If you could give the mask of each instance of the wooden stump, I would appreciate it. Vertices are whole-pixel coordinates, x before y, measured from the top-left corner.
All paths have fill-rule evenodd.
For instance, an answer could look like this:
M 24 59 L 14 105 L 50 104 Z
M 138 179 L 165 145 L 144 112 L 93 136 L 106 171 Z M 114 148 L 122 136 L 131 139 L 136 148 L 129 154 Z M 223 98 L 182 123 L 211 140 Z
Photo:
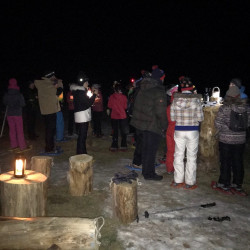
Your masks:
M 68 175 L 69 186 L 70 192 L 72 196 L 80 196 L 87 195 L 92 192 L 93 188 L 93 166 L 92 168 L 93 161 L 93 157 L 86 154 L 82 154 L 80 155 L 76 155 L 69 158 L 70 168 Z
M 45 216 L 45 211 L 47 195 L 47 177 L 40 173 L 30 170 L 26 170 L 24 178 L 14 178 L 14 171 L 7 172 L 0 175 L 1 201 L 2 215 L 5 216 L 24 217 L 28 217 Z
M 74 249 L 99 249 L 100 242 L 98 241 L 99 233 L 103 224 L 99 225 L 104 222 L 102 217 L 94 219 L 67 217 L 38 217 L 32 218 L 4 217 L 0 217 L 0 249 L 67 249 L 65 250 Z
M 219 160 L 218 139 L 216 138 L 216 134 L 217 132 L 214 123 L 220 105 L 215 105 L 217 106 L 208 107 L 204 107 L 203 111 L 204 113 L 204 120 L 201 124 L 200 135 L 199 143 L 199 147 L 198 162 L 199 168 L 204 170 L 207 172 L 211 170 L 215 170 L 219 165 Z
M 53 158 L 48 156 L 33 156 L 31 159 L 31 170 L 35 170 L 33 171 L 39 172 L 43 174 L 49 178 L 50 176 L 51 168 L 53 164 Z
M 133 180 L 131 184 L 126 182 L 118 184 L 116 184 L 112 182 L 111 185 L 112 198 L 113 208 L 113 216 L 119 219 L 122 223 L 127 224 L 134 221 L 136 218 L 138 214 L 137 201 L 137 181 Z

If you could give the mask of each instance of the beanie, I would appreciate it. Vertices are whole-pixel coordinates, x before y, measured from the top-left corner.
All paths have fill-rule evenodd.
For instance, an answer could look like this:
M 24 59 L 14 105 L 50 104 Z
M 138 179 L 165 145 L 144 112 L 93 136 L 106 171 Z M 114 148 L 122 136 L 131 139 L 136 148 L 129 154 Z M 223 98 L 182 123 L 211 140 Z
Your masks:
M 230 83 L 232 83 L 239 88 L 241 88 L 241 80 L 237 78 L 235 78 L 231 80 Z
M 164 80 L 165 76 L 165 75 L 164 71 L 158 68 L 155 68 L 152 72 L 152 78 L 160 82 L 162 82 Z
M 8 89 L 15 89 L 19 90 L 20 89 L 18 85 L 17 84 L 17 80 L 15 78 L 11 78 L 10 80 L 9 78 L 9 82 Z
M 238 87 L 237 86 L 234 86 L 230 87 L 226 93 L 226 96 L 233 97 L 235 98 L 240 97 L 240 91 Z

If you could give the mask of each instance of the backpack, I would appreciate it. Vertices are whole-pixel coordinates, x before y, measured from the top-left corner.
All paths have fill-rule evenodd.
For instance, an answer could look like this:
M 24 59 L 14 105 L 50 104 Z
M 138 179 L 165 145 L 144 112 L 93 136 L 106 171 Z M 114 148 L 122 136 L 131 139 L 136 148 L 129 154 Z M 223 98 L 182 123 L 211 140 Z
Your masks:
M 237 132 L 246 131 L 248 126 L 248 118 L 247 111 L 245 111 L 241 113 L 236 112 L 232 110 L 231 109 L 230 118 L 229 129 L 235 132 Z

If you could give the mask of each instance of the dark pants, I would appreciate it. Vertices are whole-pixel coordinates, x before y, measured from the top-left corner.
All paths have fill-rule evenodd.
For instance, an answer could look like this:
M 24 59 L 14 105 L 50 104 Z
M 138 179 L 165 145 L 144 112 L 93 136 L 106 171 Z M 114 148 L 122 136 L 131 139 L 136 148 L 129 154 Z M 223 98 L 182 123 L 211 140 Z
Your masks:
M 102 118 L 102 113 L 104 112 L 99 112 L 93 111 L 92 114 L 92 118 L 93 126 L 94 134 L 98 136 L 102 135 L 102 130 L 101 126 Z
M 142 155 L 143 139 L 143 131 L 142 131 L 138 129 L 136 129 L 136 147 L 134 153 L 133 160 L 133 164 L 139 165 L 138 166 L 142 164 Z
M 77 145 L 77 149 L 76 154 L 87 154 L 86 145 L 87 134 L 88 130 L 88 126 L 89 122 L 85 122 L 81 123 L 78 123 L 77 128 L 78 126 L 78 134 Z
M 73 135 L 75 121 L 74 123 L 74 110 L 68 110 L 68 135 Z
M 243 157 L 244 150 L 245 144 L 227 144 L 220 142 L 219 141 L 220 161 L 220 172 L 219 183 L 223 184 L 228 187 L 231 183 L 231 170 L 233 173 L 233 179 L 232 184 L 242 185 L 244 176 Z
M 51 114 L 45 115 L 44 114 L 45 128 L 45 152 L 49 152 L 55 150 L 54 145 L 54 137 L 56 133 L 56 121 L 57 117 L 56 113 Z
M 154 163 L 155 165 L 155 159 L 156 155 L 161 139 L 161 135 L 157 134 L 153 132 L 147 131 L 143 131 L 143 138 L 142 157 L 142 175 L 145 177 L 151 177 L 155 175 L 155 168 Z
M 121 147 L 127 147 L 127 119 L 110 119 L 112 120 L 111 125 L 112 123 L 113 134 L 112 143 L 111 147 L 114 148 L 118 148 L 118 142 L 119 130 L 120 128 L 121 138 L 122 136 L 121 143 Z
M 35 131 L 36 125 L 37 111 L 31 108 L 27 108 L 27 130 L 29 139 L 34 139 L 36 138 L 36 134 Z

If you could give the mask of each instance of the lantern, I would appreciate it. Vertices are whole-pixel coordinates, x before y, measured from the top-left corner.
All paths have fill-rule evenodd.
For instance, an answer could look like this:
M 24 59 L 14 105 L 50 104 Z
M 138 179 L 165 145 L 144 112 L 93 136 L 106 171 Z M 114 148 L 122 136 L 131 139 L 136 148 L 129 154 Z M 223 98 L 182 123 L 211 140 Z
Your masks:
M 24 177 L 24 175 L 26 167 L 26 158 L 21 155 L 17 155 L 15 159 L 14 174 L 14 175 L 16 178 L 20 178 Z
M 211 102 L 212 101 L 216 101 L 218 103 L 220 100 L 220 91 L 219 87 L 214 87 L 212 90 Z

